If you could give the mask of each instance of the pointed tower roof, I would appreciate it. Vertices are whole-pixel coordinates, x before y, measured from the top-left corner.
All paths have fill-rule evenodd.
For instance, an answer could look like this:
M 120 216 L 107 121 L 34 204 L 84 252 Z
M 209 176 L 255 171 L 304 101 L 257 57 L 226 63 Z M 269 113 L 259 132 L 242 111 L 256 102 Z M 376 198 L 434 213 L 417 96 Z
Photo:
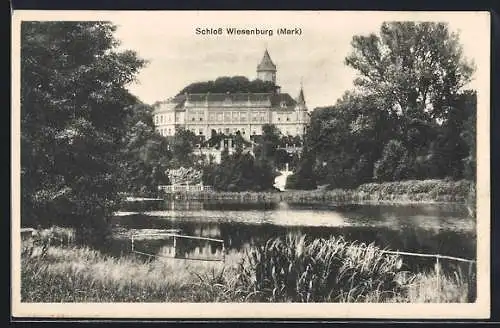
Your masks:
M 257 71 L 276 71 L 276 66 L 272 61 L 269 54 L 267 49 L 266 49 L 263 57 L 260 63 L 257 67 Z
M 305 99 L 303 89 L 303 85 L 301 80 L 301 85 L 299 95 L 297 99 L 297 103 L 300 104 L 304 104 L 305 106 Z

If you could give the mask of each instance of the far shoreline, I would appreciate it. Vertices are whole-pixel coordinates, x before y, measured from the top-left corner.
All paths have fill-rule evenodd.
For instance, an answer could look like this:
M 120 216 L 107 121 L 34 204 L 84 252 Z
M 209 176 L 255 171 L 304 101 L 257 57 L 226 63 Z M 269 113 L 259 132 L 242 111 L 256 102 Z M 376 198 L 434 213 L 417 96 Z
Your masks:
M 475 182 L 467 180 L 410 180 L 394 182 L 374 183 L 364 184 L 355 189 L 331 189 L 268 191 L 211 191 L 164 193 L 146 197 L 128 197 L 127 203 L 138 201 L 206 201 L 237 202 L 282 202 L 327 205 L 413 205 L 425 204 L 440 205 L 452 204 L 473 206 L 475 202 Z

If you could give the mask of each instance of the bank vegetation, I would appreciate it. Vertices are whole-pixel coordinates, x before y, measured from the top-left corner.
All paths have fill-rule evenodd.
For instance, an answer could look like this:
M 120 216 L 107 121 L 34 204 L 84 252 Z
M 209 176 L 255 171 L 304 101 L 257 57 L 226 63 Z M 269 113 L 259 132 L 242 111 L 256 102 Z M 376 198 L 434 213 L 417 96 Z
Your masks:
M 39 233 L 35 243 L 24 241 L 21 259 L 21 297 L 23 302 L 412 302 L 473 302 L 475 297 L 475 270 L 465 271 L 459 268 L 453 272 L 445 272 L 438 267 L 430 268 L 424 272 L 411 272 L 406 269 L 405 259 L 398 255 L 386 254 L 378 247 L 345 240 L 341 238 L 317 239 L 309 240 L 307 236 L 274 238 L 262 244 L 251 246 L 246 253 L 229 252 L 224 262 L 187 261 L 180 259 L 167 259 L 143 258 L 129 253 L 117 258 L 87 247 L 81 247 L 71 243 L 69 229 L 54 229 Z
M 283 201 L 291 203 L 303 203 L 342 204 L 385 203 L 401 204 L 414 203 L 461 203 L 474 206 L 475 202 L 475 184 L 470 180 L 408 180 L 404 181 L 365 184 L 353 189 L 337 189 L 319 188 L 315 190 L 287 190 L 283 192 L 276 191 L 254 192 L 249 191 L 239 192 L 226 192 L 222 191 L 214 192 L 190 192 L 160 195 L 165 199 L 180 200 L 225 201 L 244 202 L 278 202 Z

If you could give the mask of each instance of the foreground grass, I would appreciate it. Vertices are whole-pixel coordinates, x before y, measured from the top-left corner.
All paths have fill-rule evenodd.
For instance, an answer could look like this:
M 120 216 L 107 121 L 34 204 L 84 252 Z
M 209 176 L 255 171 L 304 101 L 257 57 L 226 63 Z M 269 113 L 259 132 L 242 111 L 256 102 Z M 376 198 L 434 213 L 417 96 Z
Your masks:
M 97 251 L 88 248 L 72 247 L 57 247 L 51 246 L 43 255 L 40 248 L 36 248 L 29 257 L 24 255 L 22 259 L 21 288 L 21 298 L 23 302 L 223 302 L 231 300 L 217 283 L 221 281 L 222 274 L 233 275 L 228 268 L 217 262 L 200 262 L 179 260 L 163 261 L 147 261 L 130 255 L 119 259 L 104 255 Z
M 117 259 L 88 248 L 72 246 L 27 247 L 22 255 L 21 286 L 21 298 L 23 302 L 465 302 L 470 301 L 470 292 L 475 284 L 470 278 L 458 272 L 451 275 L 436 274 L 436 271 L 415 274 L 402 270 L 402 260 L 399 256 L 382 254 L 381 250 L 371 245 L 360 245 L 333 238 L 308 241 L 303 237 L 270 240 L 265 245 L 255 246 L 245 254 L 231 253 L 227 255 L 225 263 L 178 260 L 147 260 L 130 255 Z
M 465 203 L 469 201 L 474 189 L 474 182 L 466 180 L 453 181 L 443 180 L 410 180 L 396 182 L 374 183 L 364 184 L 355 189 L 348 190 L 344 189 L 322 190 L 289 190 L 282 192 L 193 192 L 174 195 L 184 199 L 246 201 L 283 201 L 299 203 L 302 202 L 313 203 L 317 202 L 352 203 L 378 202 L 399 203 L 409 203 L 422 202 L 427 203 L 444 202 Z

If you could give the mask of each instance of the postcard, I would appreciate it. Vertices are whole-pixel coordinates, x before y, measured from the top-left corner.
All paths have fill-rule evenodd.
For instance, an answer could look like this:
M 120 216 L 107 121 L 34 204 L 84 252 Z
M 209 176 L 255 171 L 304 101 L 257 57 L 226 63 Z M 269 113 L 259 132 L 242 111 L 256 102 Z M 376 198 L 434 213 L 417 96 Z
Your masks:
M 283 318 L 354 318 L 421 319 L 489 318 L 490 312 L 490 100 L 490 13 L 484 12 L 270 11 L 13 11 L 12 34 L 12 314 L 16 317 L 74 318 Z

